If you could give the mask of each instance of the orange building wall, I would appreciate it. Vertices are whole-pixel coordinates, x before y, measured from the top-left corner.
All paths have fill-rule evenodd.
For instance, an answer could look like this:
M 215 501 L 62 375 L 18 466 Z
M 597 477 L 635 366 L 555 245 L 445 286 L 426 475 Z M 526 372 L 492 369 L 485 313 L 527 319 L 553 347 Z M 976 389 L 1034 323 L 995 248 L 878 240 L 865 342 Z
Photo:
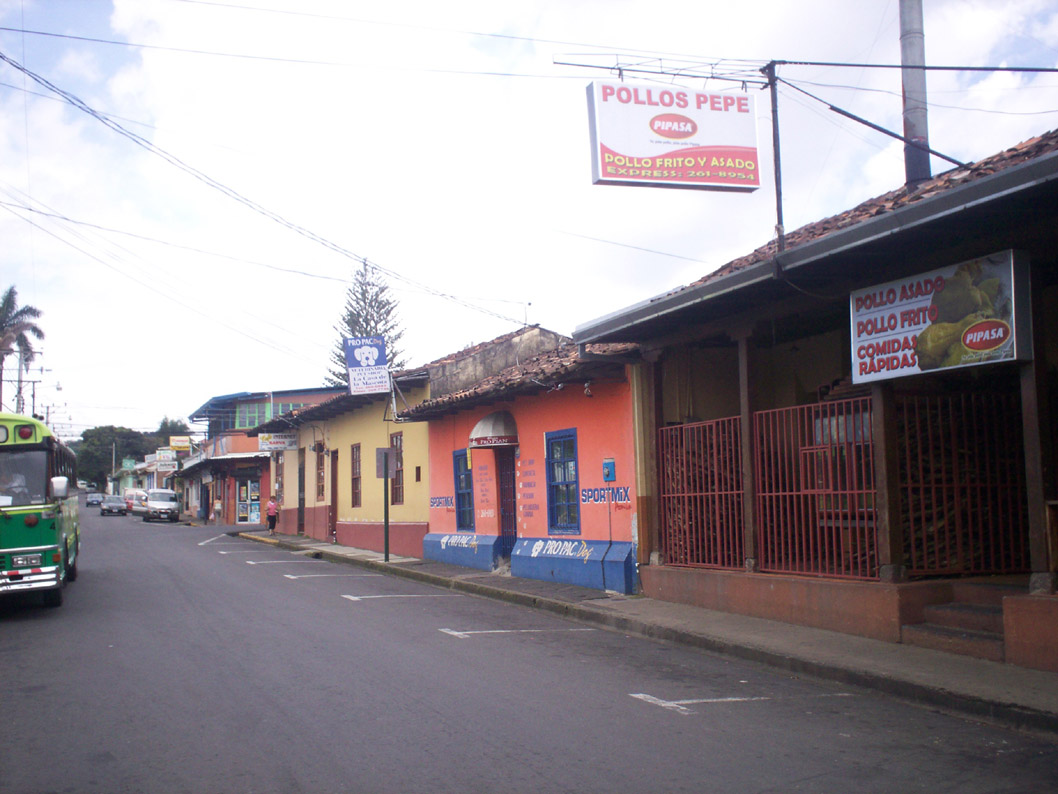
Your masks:
M 456 533 L 453 452 L 467 448 L 469 434 L 480 419 L 495 411 L 509 410 L 517 424 L 519 442 L 515 459 L 516 505 L 518 537 L 548 537 L 547 483 L 545 433 L 576 428 L 579 498 L 588 490 L 588 502 L 580 498 L 580 535 L 554 535 L 590 540 L 635 542 L 635 493 L 632 407 L 630 386 L 626 383 L 591 383 L 591 397 L 586 396 L 581 384 L 568 385 L 560 391 L 549 391 L 494 404 L 430 421 L 430 533 Z M 492 449 L 472 449 L 470 457 L 474 483 L 475 534 L 498 535 L 500 530 L 495 455 Z M 616 480 L 611 483 L 603 482 L 603 461 L 612 457 L 616 467 Z M 597 490 L 610 487 L 620 489 L 621 501 L 603 501 L 617 492 Z

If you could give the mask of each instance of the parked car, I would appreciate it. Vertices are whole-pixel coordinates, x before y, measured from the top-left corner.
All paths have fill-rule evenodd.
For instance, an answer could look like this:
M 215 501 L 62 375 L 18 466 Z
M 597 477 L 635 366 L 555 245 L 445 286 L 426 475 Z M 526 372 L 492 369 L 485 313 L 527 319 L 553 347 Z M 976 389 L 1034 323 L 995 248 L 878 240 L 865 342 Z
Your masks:
M 105 495 L 100 505 L 100 515 L 106 515 L 110 514 L 123 515 L 127 515 L 127 504 L 124 497 L 117 495 Z
M 126 492 L 126 496 L 127 508 L 130 513 L 134 515 L 146 515 L 147 503 L 146 501 L 147 495 L 146 491 L 140 490 L 132 490 Z
M 100 505 L 103 500 L 103 495 L 97 492 L 89 492 L 86 496 L 86 506 L 96 506 Z
M 173 523 L 179 519 L 180 505 L 178 496 L 174 491 L 167 489 L 151 489 L 146 492 L 146 509 L 143 515 L 143 520 L 148 521 L 152 519 L 168 520 Z

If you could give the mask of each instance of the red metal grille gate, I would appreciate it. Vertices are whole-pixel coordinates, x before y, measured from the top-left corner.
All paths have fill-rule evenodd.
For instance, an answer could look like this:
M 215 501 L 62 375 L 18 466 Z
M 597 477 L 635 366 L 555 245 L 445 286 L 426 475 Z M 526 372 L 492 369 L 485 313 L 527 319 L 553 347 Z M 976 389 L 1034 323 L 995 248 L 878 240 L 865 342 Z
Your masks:
M 901 396 L 897 401 L 901 502 L 907 571 L 912 575 L 1020 572 L 1028 569 L 1027 528 L 1021 435 L 1008 429 L 1020 427 L 1018 398 L 1012 394 L 984 393 L 947 396 Z M 761 571 L 860 579 L 878 578 L 871 399 L 859 398 L 760 412 L 753 417 L 756 474 L 758 567 Z M 660 428 L 659 432 L 660 542 L 668 564 L 741 570 L 744 560 L 740 435 L 738 418 Z
M 1024 459 L 1018 395 L 998 393 L 962 393 L 951 395 L 905 396 L 898 397 L 898 436 L 904 441 L 900 457 L 900 481 L 906 564 L 912 575 L 1020 573 L 1029 570 L 1027 505 L 1025 499 Z
M 760 412 L 754 415 L 758 517 L 758 566 L 760 570 L 852 578 L 870 578 L 876 575 L 874 466 L 870 397 Z
M 737 417 L 714 421 L 668 427 L 659 430 L 659 458 L 661 466 L 660 496 L 662 545 L 668 561 L 672 564 L 741 569 L 744 561 L 744 542 L 742 502 L 743 493 L 740 457 L 741 435 Z

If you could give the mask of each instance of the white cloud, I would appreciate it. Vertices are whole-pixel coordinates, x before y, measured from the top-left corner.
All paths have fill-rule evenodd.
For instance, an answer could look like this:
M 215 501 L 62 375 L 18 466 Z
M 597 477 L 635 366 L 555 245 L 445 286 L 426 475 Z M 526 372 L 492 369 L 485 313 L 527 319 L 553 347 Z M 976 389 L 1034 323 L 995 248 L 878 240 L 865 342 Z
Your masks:
M 73 32 L 149 46 L 136 48 L 26 36 L 29 66 L 218 183 L 355 255 L 345 257 L 236 201 L 59 101 L 22 96 L 22 75 L 5 68 L 0 98 L 0 201 L 35 201 L 69 218 L 139 235 L 149 241 L 35 217 L 60 240 L 10 214 L 0 215 L 4 282 L 17 284 L 22 302 L 42 308 L 46 339 L 41 398 L 65 406 L 67 428 L 112 423 L 153 428 L 163 416 L 183 416 L 216 393 L 318 386 L 325 375 L 345 285 L 362 256 L 408 278 L 514 319 L 540 323 L 561 332 L 700 277 L 769 240 L 775 222 L 767 93 L 757 91 L 763 187 L 752 196 L 591 185 L 584 86 L 605 73 L 554 64 L 616 51 L 683 57 L 894 63 L 899 57 L 895 3 L 855 4 L 837 0 L 732 4 L 538 1 L 389 4 L 325 0 L 291 4 L 113 0 L 76 5 L 0 3 L 2 24 L 35 30 Z M 904 173 L 899 146 L 783 86 L 780 107 L 787 229 L 832 214 L 900 184 Z M 939 150 L 973 160 L 1056 125 L 1054 115 L 1015 115 L 1054 107 L 1052 76 L 930 74 L 931 142 Z M 949 2 L 926 4 L 926 53 L 932 63 L 990 63 L 1032 47 L 1055 61 L 1055 3 L 1014 0 L 1006 4 Z M 417 364 L 513 329 L 512 324 L 391 279 L 405 321 L 407 354 Z M 817 96 L 892 129 L 901 128 L 898 71 L 783 65 L 779 74 Z M 104 380 L 98 376 L 103 358 L 128 363 Z M 21 51 L 22 38 L 6 36 L 0 45 L 8 56 Z M 170 361 L 164 377 L 137 361 Z

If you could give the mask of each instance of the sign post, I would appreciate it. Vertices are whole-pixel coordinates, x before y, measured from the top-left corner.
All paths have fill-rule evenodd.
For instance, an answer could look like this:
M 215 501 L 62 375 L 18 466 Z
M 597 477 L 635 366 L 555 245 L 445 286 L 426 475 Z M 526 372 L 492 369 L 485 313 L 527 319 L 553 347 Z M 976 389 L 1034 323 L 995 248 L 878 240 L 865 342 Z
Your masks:
M 376 448 L 376 476 L 383 480 L 384 489 L 383 496 L 383 507 L 384 519 L 383 523 L 384 535 L 384 561 L 389 563 L 389 482 L 391 475 L 395 473 L 396 457 L 392 448 Z

